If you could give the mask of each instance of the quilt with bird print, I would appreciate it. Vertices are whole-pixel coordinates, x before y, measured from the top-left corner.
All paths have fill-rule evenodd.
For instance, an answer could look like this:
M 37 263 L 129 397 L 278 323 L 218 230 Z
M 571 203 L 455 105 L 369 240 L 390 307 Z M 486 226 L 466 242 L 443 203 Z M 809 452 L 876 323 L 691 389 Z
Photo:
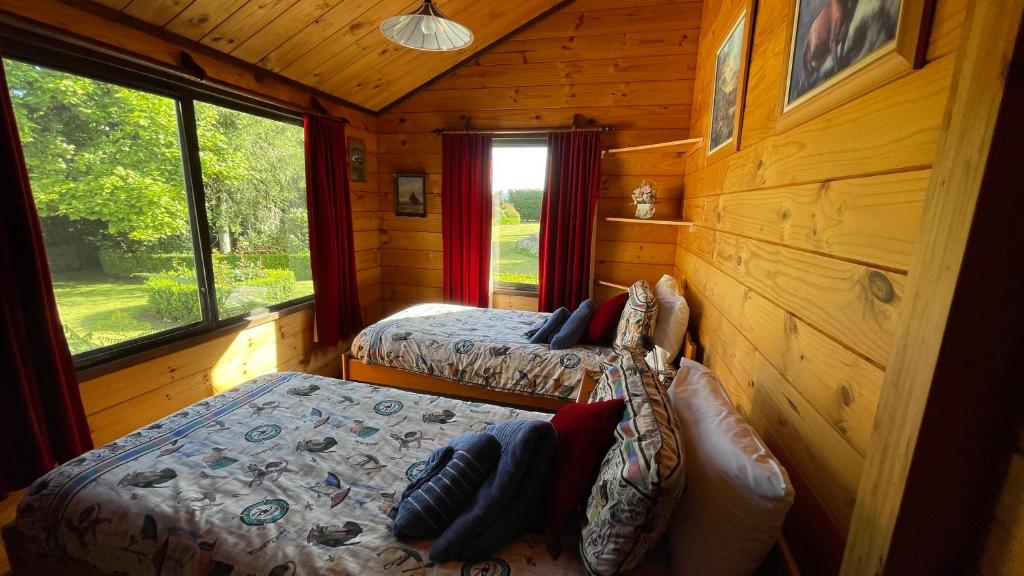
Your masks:
M 544 320 L 549 314 L 517 310 L 491 309 L 432 303 L 412 306 L 365 328 L 352 342 L 352 354 L 365 364 L 386 366 L 448 379 L 501 391 L 563 399 L 575 399 L 578 387 L 586 373 L 600 374 L 604 361 L 613 361 L 618 355 L 609 347 L 581 344 L 565 350 L 550 350 L 547 344 L 530 344 L 524 333 Z
M 524 535 L 486 561 L 431 564 L 426 560 L 431 541 L 400 541 L 390 534 L 388 512 L 411 478 L 424 466 L 431 452 L 464 432 L 481 430 L 489 424 L 518 419 L 549 419 L 549 415 L 298 373 L 278 373 L 259 377 L 233 390 L 202 401 L 56 468 L 31 486 L 20 505 L 16 525 L 21 558 L 70 558 L 111 574 L 292 576 L 298 574 L 424 574 L 552 575 L 581 573 L 579 557 L 571 548 L 553 560 L 541 536 Z

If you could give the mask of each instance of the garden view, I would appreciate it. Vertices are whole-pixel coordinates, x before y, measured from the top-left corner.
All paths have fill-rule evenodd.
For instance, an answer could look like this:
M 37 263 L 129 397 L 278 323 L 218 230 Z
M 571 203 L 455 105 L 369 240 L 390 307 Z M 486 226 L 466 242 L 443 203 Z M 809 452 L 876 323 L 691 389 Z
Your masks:
M 505 147 L 496 146 L 493 150 L 492 163 L 493 167 L 492 186 L 494 197 L 494 226 L 492 230 L 492 276 L 496 284 L 536 286 L 539 282 L 539 235 L 544 183 L 546 175 L 546 163 L 547 149 L 543 146 L 527 146 Z
M 41 220 L 60 316 L 73 354 L 78 353 L 202 321 L 191 218 L 186 193 L 176 100 L 11 60 L 4 60 L 33 192 Z M 194 104 L 210 237 L 218 318 L 228 318 L 312 293 L 305 202 L 303 136 L 302 127 L 198 101 Z

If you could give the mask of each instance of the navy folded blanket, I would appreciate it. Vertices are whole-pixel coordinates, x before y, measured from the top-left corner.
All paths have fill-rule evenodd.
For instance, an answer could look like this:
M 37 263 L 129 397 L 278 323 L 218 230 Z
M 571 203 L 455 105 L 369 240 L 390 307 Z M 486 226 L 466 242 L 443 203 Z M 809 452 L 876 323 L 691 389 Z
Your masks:
M 556 444 L 555 431 L 549 422 L 541 420 L 515 420 L 485 427 L 485 432 L 494 435 L 501 444 L 501 453 L 497 467 L 482 483 L 476 493 L 460 514 L 435 542 L 429 553 L 430 559 L 435 562 L 454 560 L 478 560 L 486 558 L 524 532 L 542 510 L 545 494 L 545 482 Z M 458 451 L 472 440 L 472 435 L 462 435 L 452 440 L 450 446 Z
M 466 434 L 457 447 L 450 445 L 433 451 L 423 470 L 408 484 L 394 510 L 394 521 L 392 532 L 400 538 L 435 538 L 443 533 L 475 494 L 479 486 L 495 469 L 501 450 L 501 445 L 494 435 L 487 433 Z

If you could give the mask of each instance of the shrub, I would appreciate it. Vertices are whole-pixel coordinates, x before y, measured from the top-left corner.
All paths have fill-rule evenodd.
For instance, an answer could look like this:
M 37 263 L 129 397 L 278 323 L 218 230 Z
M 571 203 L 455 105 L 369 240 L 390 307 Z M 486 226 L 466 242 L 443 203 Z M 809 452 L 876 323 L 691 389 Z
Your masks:
M 539 221 L 542 207 L 543 197 L 543 190 L 511 190 L 507 192 L 508 202 L 514 205 L 520 216 L 522 221 L 528 222 Z
M 195 277 L 189 273 L 180 271 L 176 272 L 161 272 L 150 275 L 145 283 L 148 306 L 154 314 L 167 321 L 195 321 L 201 319 L 199 297 Z M 218 302 L 221 298 L 221 289 L 217 290 Z
M 136 274 L 144 274 L 170 271 L 181 268 L 189 268 L 193 266 L 193 253 L 161 253 L 129 252 L 114 250 L 100 250 L 99 255 L 99 261 L 103 272 L 109 276 L 121 278 L 129 278 Z
M 240 263 L 237 268 L 229 267 L 225 258 L 214 262 L 217 302 L 219 310 L 227 310 L 234 314 L 283 302 L 292 299 L 296 278 L 292 270 L 263 269 L 259 265 Z M 195 278 L 190 271 L 180 270 L 151 274 L 146 281 L 147 302 L 152 313 L 167 321 L 195 321 L 202 318 Z
M 503 202 L 499 208 L 499 223 L 502 225 L 516 225 L 521 223 L 521 217 L 514 205 L 509 202 Z
M 156 253 L 128 252 L 112 250 L 101 250 L 99 254 L 100 265 L 106 275 L 121 278 L 129 278 L 134 276 L 190 269 L 193 265 L 193 255 L 189 253 Z M 266 269 L 292 270 L 297 280 L 311 280 L 310 257 L 309 252 L 286 253 L 271 253 L 225 254 L 214 252 L 214 263 L 223 262 L 232 268 L 252 263 Z
M 539 274 L 535 274 L 512 272 L 507 272 L 501 271 L 497 276 L 497 281 L 502 283 L 523 284 L 539 284 Z

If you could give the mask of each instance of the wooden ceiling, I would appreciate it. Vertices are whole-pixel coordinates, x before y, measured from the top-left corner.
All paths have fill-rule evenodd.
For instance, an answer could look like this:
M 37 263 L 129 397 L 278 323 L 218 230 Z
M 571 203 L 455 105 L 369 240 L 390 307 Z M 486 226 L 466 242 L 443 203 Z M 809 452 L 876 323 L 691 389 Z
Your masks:
M 99 4 L 255 65 L 376 112 L 559 4 L 556 0 L 517 0 L 509 2 L 470 0 L 435 0 L 435 4 L 450 18 L 468 26 L 475 35 L 474 43 L 464 50 L 436 53 L 408 49 L 388 41 L 379 31 L 380 22 L 387 17 L 411 12 L 420 2 L 412 0 L 94 0 Z

